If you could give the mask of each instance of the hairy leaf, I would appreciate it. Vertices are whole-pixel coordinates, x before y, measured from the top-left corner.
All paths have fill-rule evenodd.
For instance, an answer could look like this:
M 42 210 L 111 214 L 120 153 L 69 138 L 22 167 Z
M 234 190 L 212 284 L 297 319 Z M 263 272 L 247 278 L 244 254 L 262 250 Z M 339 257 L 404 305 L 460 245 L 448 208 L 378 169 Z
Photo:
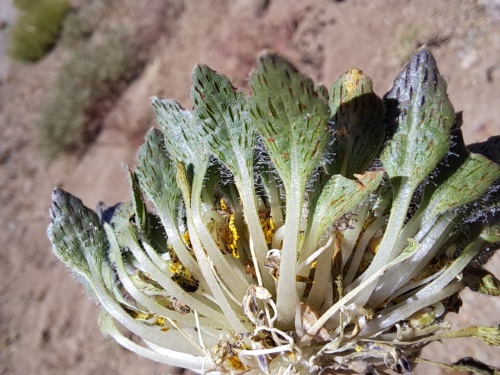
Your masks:
M 458 134 L 454 139 L 455 142 L 451 149 L 451 156 L 438 166 L 438 176 L 428 190 L 433 190 L 426 216 L 427 218 L 431 218 L 444 211 L 458 207 L 477 199 L 487 192 L 490 187 L 496 180 L 500 178 L 500 166 L 482 155 L 468 152 L 463 142 L 462 136 Z
M 183 265 L 187 267 L 196 278 L 200 278 L 201 274 L 198 266 L 194 258 L 185 245 L 178 228 L 178 210 L 182 197 L 182 193 L 177 184 L 177 168 L 165 150 L 165 144 L 161 133 L 158 129 L 153 129 L 146 135 L 146 141 L 139 151 L 137 156 L 138 164 L 136 171 L 141 188 L 156 208 L 162 223 L 168 236 L 170 243 Z
M 328 148 L 328 152 L 334 160 L 328 164 L 327 171 L 332 174 L 341 174 L 352 179 L 353 173 L 364 173 L 373 160 L 378 154 L 383 143 L 385 134 L 383 119 L 384 113 L 383 101 L 373 92 L 373 85 L 371 79 L 358 69 L 351 69 L 340 77 L 333 85 L 330 91 L 330 97 L 329 101 L 332 118 L 334 137 L 333 143 Z
M 52 251 L 62 262 L 88 280 L 91 278 L 91 268 L 99 268 L 102 263 L 105 249 L 105 235 L 100 223 L 98 215 L 90 209 L 84 206 L 81 200 L 68 193 L 61 189 L 55 189 L 52 194 L 52 205 L 50 209 L 50 213 L 51 223 L 48 229 L 48 236 L 52 244 Z
M 346 213 L 352 210 L 364 200 L 371 193 L 377 188 L 384 174 L 384 171 L 375 171 L 360 175 L 355 175 L 356 180 L 349 179 L 340 175 L 333 176 L 324 187 L 319 198 L 313 214 L 313 222 L 317 222 L 319 231 L 317 234 L 321 235 L 327 227 Z
M 212 154 L 225 164 L 234 174 L 240 174 L 239 169 L 243 167 L 241 163 L 248 169 L 252 169 L 253 149 L 255 142 L 255 134 L 246 106 L 246 100 L 243 94 L 234 88 L 228 78 L 215 72 L 205 65 L 197 65 L 193 73 L 193 85 L 191 91 L 191 96 L 195 105 L 194 113 L 201 123 L 200 136 L 204 137 Z
M 447 85 L 438 70 L 434 58 L 427 49 L 422 49 L 413 56 L 410 62 L 398 76 L 394 82 L 393 88 L 388 92 L 384 98 L 387 114 L 389 138 L 381 155 L 382 162 L 389 177 L 406 177 L 410 186 L 415 186 L 423 180 L 434 168 L 449 148 L 449 132 L 454 122 L 454 111 L 446 93 Z
M 141 188 L 160 213 L 168 213 L 172 215 L 175 213 L 182 195 L 181 191 L 177 185 L 176 180 L 176 176 L 177 170 L 175 164 L 167 154 L 163 137 L 161 133 L 158 129 L 151 129 L 147 134 L 145 142 L 141 147 L 137 156 L 138 165 L 135 172 L 138 178 Z
M 208 157 L 204 140 L 200 135 L 200 125 L 194 117 L 191 111 L 184 110 L 176 101 L 161 99 L 155 97 L 151 100 L 157 116 L 157 120 L 164 135 L 165 139 L 165 146 L 169 153 L 178 161 L 183 163 L 187 168 L 191 165 L 197 167 L 206 163 Z
M 126 168 L 127 176 L 129 180 L 130 192 L 132 199 L 131 203 L 132 203 L 135 215 L 134 216 L 134 220 L 137 226 L 143 230 L 147 230 L 148 224 L 148 218 L 146 206 L 143 196 L 143 192 L 139 183 L 138 176 L 127 166 Z
M 285 185 L 289 185 L 291 180 L 296 178 L 305 179 L 310 175 L 322 157 L 323 151 L 328 141 L 328 129 L 327 124 L 330 113 L 326 102 L 315 92 L 313 83 L 311 79 L 301 74 L 288 62 L 274 54 L 265 52 L 259 56 L 257 67 L 250 79 L 254 95 L 250 99 L 250 113 L 274 164 Z

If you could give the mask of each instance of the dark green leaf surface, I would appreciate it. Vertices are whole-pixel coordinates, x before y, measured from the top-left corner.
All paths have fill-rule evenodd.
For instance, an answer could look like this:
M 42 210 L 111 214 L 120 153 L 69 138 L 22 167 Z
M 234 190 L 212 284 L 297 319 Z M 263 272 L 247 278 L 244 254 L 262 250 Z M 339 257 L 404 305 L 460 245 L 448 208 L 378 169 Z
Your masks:
M 446 93 L 447 85 L 439 73 L 435 60 L 427 49 L 422 49 L 413 56 L 410 62 L 398 76 L 395 81 L 393 88 L 384 96 L 387 112 L 388 130 L 390 138 L 381 155 L 382 162 L 389 177 L 407 177 L 409 184 L 414 187 L 424 179 L 434 168 L 449 148 L 449 132 L 454 122 L 454 111 Z
M 144 201 L 143 194 L 139 182 L 137 174 L 132 171 L 128 166 L 126 169 L 128 175 L 130 190 L 130 195 L 132 199 L 131 203 L 132 203 L 134 210 L 135 215 L 134 219 L 137 226 L 143 230 L 147 230 L 148 221 L 146 205 Z
M 176 212 L 176 208 L 182 196 L 182 194 L 176 182 L 176 177 L 177 169 L 173 162 L 167 154 L 162 133 L 157 129 L 151 129 L 147 135 L 145 143 L 141 146 L 137 157 L 138 165 L 135 172 L 138 178 L 141 188 L 160 213 L 168 213 L 172 215 Z
M 330 174 L 341 174 L 351 179 L 354 173 L 364 173 L 379 152 L 384 140 L 385 133 L 383 120 L 384 112 L 383 102 L 373 91 L 373 85 L 371 79 L 357 69 L 351 69 L 340 77 L 333 85 L 329 95 L 329 101 L 332 118 L 334 137 L 333 143 L 327 149 L 333 160 L 326 166 Z
M 95 212 L 84 206 L 81 200 L 68 193 L 61 189 L 55 189 L 52 194 L 52 205 L 50 209 L 50 213 L 51 223 L 48 229 L 48 235 L 52 245 L 52 250 L 57 257 L 68 266 L 88 280 L 91 280 L 91 267 L 99 268 L 102 263 L 105 247 L 105 234 L 100 224 L 98 216 Z
M 325 229 L 341 216 L 355 208 L 371 193 L 377 188 L 384 174 L 383 170 L 382 171 L 368 172 L 363 175 L 356 175 L 357 180 L 349 179 L 340 175 L 333 176 L 324 187 L 319 198 L 314 212 L 313 221 L 319 223 L 319 230 L 318 235 L 322 235 Z
M 177 184 L 177 167 L 168 155 L 165 149 L 163 137 L 160 131 L 152 128 L 146 137 L 146 141 L 140 149 L 138 153 L 138 165 L 135 173 L 138 177 L 139 183 L 146 196 L 154 205 L 161 220 L 164 229 L 168 236 L 169 243 L 183 264 L 192 272 L 200 277 L 200 272 L 194 258 L 186 248 L 182 239 L 178 228 L 179 212 L 179 208 L 182 196 L 182 193 Z M 157 233 L 160 245 L 165 241 L 165 236 L 161 237 L 163 233 Z M 154 227 L 150 226 L 150 235 L 153 240 L 154 237 Z
M 201 166 L 208 160 L 208 156 L 204 140 L 200 135 L 200 125 L 196 120 L 191 111 L 185 110 L 175 101 L 156 98 L 152 98 L 152 103 L 157 115 L 157 120 L 164 135 L 165 139 L 165 146 L 169 153 L 178 161 L 184 164 L 187 169 L 190 165 L 197 166 Z
M 252 75 L 250 81 L 254 96 L 250 98 L 250 112 L 255 125 L 262 136 L 262 140 L 279 174 L 287 187 L 292 179 L 301 178 L 306 179 L 314 169 L 322 157 L 324 149 L 328 141 L 328 129 L 327 124 L 330 112 L 327 104 L 324 99 L 316 94 L 311 79 L 301 74 L 288 62 L 274 54 L 265 52 L 259 56 L 257 68 Z M 292 174 L 293 167 L 299 176 Z
M 238 159 L 244 162 L 247 169 L 252 169 L 253 149 L 255 142 L 254 130 L 246 108 L 246 99 L 242 93 L 233 88 L 228 78 L 215 72 L 205 65 L 198 65 L 193 72 L 193 85 L 191 91 L 191 96 L 195 105 L 194 112 L 201 124 L 200 136 L 204 137 L 212 154 L 225 164 L 233 173 L 239 174 Z
M 459 207 L 476 199 L 484 194 L 496 179 L 500 178 L 500 166 L 496 164 L 479 154 L 470 154 L 468 158 L 454 174 L 443 183 L 438 186 L 431 199 L 430 205 L 431 209 L 426 217 L 433 217 L 440 213 L 453 208 Z

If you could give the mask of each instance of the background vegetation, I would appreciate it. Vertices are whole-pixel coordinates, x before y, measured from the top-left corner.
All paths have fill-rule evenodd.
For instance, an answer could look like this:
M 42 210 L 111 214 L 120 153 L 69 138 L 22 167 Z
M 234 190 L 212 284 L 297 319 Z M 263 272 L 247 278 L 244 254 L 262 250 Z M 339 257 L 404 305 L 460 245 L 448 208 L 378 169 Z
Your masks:
M 16 0 L 14 5 L 24 12 L 19 17 L 12 29 L 10 53 L 11 57 L 21 61 L 32 62 L 41 59 L 56 43 L 60 35 L 64 19 L 70 8 L 69 0 Z
M 84 44 L 69 57 L 60 70 L 58 79 L 54 89 L 55 96 L 48 104 L 43 112 L 39 125 L 41 136 L 41 146 L 46 157 L 51 158 L 62 152 L 74 151 L 82 148 L 95 137 L 99 130 L 102 117 L 112 107 L 114 100 L 138 71 L 140 67 L 139 61 L 135 58 L 132 44 L 124 33 L 115 32 L 106 36 L 101 42 Z

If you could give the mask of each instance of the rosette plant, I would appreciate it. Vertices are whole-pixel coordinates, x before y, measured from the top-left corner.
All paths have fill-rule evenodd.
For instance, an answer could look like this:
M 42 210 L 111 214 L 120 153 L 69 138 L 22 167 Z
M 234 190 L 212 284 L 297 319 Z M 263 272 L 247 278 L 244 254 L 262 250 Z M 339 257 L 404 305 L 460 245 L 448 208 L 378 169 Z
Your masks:
M 151 99 L 160 128 L 151 130 L 138 153 L 136 170 L 129 170 L 132 200 L 110 207 L 100 203 L 96 213 L 83 205 L 79 199 L 58 188 L 53 192 L 48 233 L 54 254 L 71 268 L 101 308 L 100 329 L 130 351 L 156 361 L 203 373 L 244 374 L 411 373 L 423 345 L 447 338 L 472 337 L 493 345 L 500 345 L 500 327 L 473 326 L 454 330 L 445 319 L 446 313 L 460 308 L 458 293 L 466 286 L 477 292 L 498 297 L 500 281 L 482 267 L 500 241 L 500 137 L 465 147 L 461 133 L 462 120 L 447 97 L 446 85 L 429 50 L 420 49 L 395 80 L 393 88 L 381 99 L 373 91 L 371 79 L 358 69 L 348 70 L 328 90 L 297 71 L 289 62 L 269 51 L 261 53 L 249 81 L 253 92 L 249 97 L 232 87 L 228 78 L 202 65 L 194 68 L 191 95 L 194 107 L 187 111 L 174 101 L 155 98 Z M 457 370 L 496 371 L 469 357 L 446 367 Z

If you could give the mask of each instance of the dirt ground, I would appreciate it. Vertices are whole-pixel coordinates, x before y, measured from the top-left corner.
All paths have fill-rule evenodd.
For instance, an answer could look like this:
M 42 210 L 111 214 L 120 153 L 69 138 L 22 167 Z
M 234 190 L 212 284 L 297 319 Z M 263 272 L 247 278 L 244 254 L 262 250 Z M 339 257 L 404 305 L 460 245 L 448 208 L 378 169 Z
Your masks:
M 0 375 L 181 374 L 182 370 L 173 369 L 137 357 L 101 336 L 97 323 L 97 309 L 65 268 L 53 258 L 45 235 L 51 191 L 54 186 L 62 186 L 92 207 L 100 200 L 109 203 L 128 200 L 128 190 L 121 162 L 133 163 L 135 152 L 143 134 L 154 120 L 148 97 L 155 95 L 175 99 L 189 107 L 190 74 L 195 62 L 204 63 L 232 78 L 237 86 L 245 87 L 257 53 L 264 48 L 272 48 L 287 56 L 303 71 L 319 82 L 329 85 L 348 68 L 359 67 L 374 79 L 376 93 L 383 95 L 414 49 L 425 43 L 430 46 L 448 83 L 448 91 L 456 110 L 464 110 L 464 132 L 467 143 L 482 140 L 500 131 L 500 1 L 496 0 L 346 0 L 342 1 L 320 0 L 291 1 L 283 0 L 238 0 L 180 1 L 182 9 L 174 21 L 175 25 L 162 38 L 142 74 L 132 83 L 105 120 L 104 129 L 97 140 L 82 157 L 66 156 L 50 163 L 43 160 L 38 149 L 36 125 L 41 109 L 49 97 L 64 51 L 57 48 L 43 60 L 33 65 L 10 64 L 0 83 Z M 471 356 L 500 368 L 500 349 L 488 347 L 477 341 L 469 340 L 446 344 L 436 343 L 424 350 L 424 357 L 449 363 L 465 356 Z M 448 316 L 456 324 L 500 324 L 500 299 L 476 296 L 466 290 L 462 294 L 464 305 L 460 313 Z M 440 370 L 422 364 L 416 370 L 417 374 L 440 374 Z M 500 263 L 498 255 L 490 264 L 490 269 L 500 278 Z

